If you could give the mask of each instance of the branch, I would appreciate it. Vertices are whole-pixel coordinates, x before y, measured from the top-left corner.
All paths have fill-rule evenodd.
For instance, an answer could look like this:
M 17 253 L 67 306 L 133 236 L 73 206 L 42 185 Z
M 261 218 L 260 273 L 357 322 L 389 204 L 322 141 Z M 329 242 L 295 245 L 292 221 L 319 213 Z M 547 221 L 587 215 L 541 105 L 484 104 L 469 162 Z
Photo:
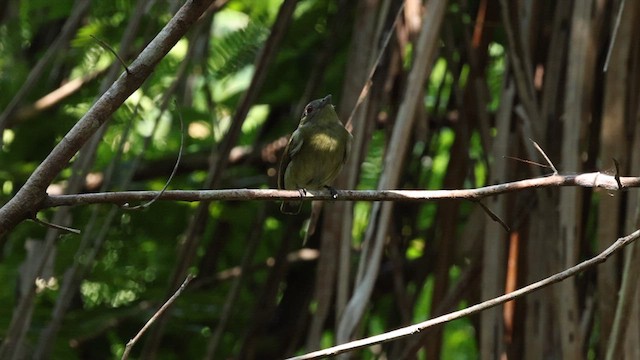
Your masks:
M 185 279 L 181 286 L 177 289 L 175 293 L 167 300 L 147 322 L 139 332 L 127 343 L 121 359 L 127 359 L 132 348 L 135 344 L 160 315 L 166 311 L 180 295 L 184 290 L 188 284 L 195 276 L 190 273 Z
M 61 206 L 72 206 L 92 204 L 116 204 L 121 205 L 135 201 L 147 201 L 156 197 L 160 200 L 194 202 L 202 201 L 283 200 L 299 199 L 316 200 L 361 201 L 426 201 L 452 199 L 476 200 L 491 196 L 528 189 L 563 186 L 574 186 L 602 188 L 609 190 L 619 190 L 618 183 L 615 176 L 596 172 L 574 175 L 554 175 L 546 177 L 529 179 L 471 189 L 445 190 L 336 190 L 337 196 L 335 200 L 329 190 L 307 191 L 305 195 L 295 190 L 255 189 L 195 190 L 183 190 L 165 191 L 160 197 L 158 191 L 134 191 L 93 193 L 69 195 L 52 195 L 43 200 L 38 210 Z M 623 188 L 629 188 L 640 187 L 640 177 L 618 177 Z
M 637 230 L 632 233 L 624 237 L 618 238 L 618 240 L 598 255 L 592 258 L 561 272 L 548 277 L 542 280 L 515 291 L 455 312 L 450 313 L 442 316 L 413 325 L 378 335 L 317 351 L 303 355 L 290 358 L 287 360 L 295 360 L 316 359 L 324 357 L 331 356 L 369 346 L 382 343 L 409 336 L 422 331 L 430 327 L 447 322 L 491 308 L 539 289 L 566 279 L 600 263 L 606 261 L 609 256 L 631 243 L 640 238 L 640 230 Z
M 25 105 L 17 109 L 7 125 L 8 129 L 20 123 L 31 119 L 39 115 L 45 111 L 59 105 L 64 101 L 84 88 L 84 87 L 103 75 L 109 70 L 109 66 L 83 76 L 67 80 L 63 85 L 43 96 L 31 104 Z

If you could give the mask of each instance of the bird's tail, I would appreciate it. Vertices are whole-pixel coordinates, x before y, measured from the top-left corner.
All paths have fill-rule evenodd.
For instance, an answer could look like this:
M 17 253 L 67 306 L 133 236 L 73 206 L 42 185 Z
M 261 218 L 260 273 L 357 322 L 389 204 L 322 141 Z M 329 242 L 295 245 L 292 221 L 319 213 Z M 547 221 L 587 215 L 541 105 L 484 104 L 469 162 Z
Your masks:
M 280 209 L 282 213 L 291 215 L 295 215 L 299 214 L 300 211 L 302 206 L 302 201 L 283 201 L 281 205 Z

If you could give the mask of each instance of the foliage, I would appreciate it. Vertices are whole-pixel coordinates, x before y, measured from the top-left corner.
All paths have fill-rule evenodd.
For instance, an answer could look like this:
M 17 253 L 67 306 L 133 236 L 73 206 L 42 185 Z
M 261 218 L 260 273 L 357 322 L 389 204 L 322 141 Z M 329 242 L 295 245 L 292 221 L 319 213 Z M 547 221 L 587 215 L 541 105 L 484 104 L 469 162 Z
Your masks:
M 409 73 L 415 64 L 419 29 L 410 27 L 410 14 L 400 20 L 386 49 L 381 46 L 402 1 L 389 1 L 389 8 L 361 1 L 300 0 L 256 98 L 242 124 L 230 155 L 222 152 L 237 113 L 257 71 L 255 66 L 276 24 L 282 1 L 232 0 L 210 16 L 206 14 L 158 65 L 151 78 L 120 107 L 99 137 L 95 150 L 87 144 L 47 190 L 51 194 L 66 192 L 81 178 L 80 192 L 162 189 L 170 173 L 184 135 L 184 156 L 170 189 L 205 189 L 214 158 L 230 158 L 217 188 L 275 188 L 278 161 L 285 137 L 293 130 L 301 104 L 332 92 L 340 114 L 349 114 L 370 70 L 357 63 L 358 51 L 370 50 L 370 67 L 380 51 L 385 51 L 357 126 L 366 127 L 362 148 L 353 150 L 358 162 L 344 172 L 355 174 L 352 189 L 376 189 L 385 171 L 386 158 L 396 150 L 390 146 L 406 86 L 414 80 L 424 83 L 406 152 L 391 159 L 403 164 L 398 187 L 410 189 L 470 188 L 541 175 L 539 169 L 504 157 L 530 159 L 527 138 L 532 132 L 554 160 L 567 159 L 567 150 L 582 154 L 579 161 L 563 168 L 567 172 L 590 170 L 614 154 L 626 172 L 637 170 L 630 153 L 602 150 L 611 142 L 598 128 L 611 104 L 594 96 L 613 90 L 594 65 L 587 70 L 593 103 L 585 102 L 579 148 L 561 150 L 569 131 L 561 131 L 564 102 L 577 88 L 552 89 L 545 84 L 563 84 L 577 64 L 569 62 L 569 29 L 542 21 L 554 18 L 570 23 L 573 6 L 540 4 L 526 26 L 520 3 L 510 15 L 518 27 L 518 54 L 526 57 L 534 105 L 541 116 L 529 119 L 520 88 L 512 106 L 505 103 L 507 88 L 516 88 L 513 64 L 514 45 L 508 42 L 498 1 L 450 1 L 429 77 L 411 80 Z M 134 347 L 133 357 L 202 358 L 227 315 L 213 358 L 280 358 L 335 344 L 340 316 L 336 266 L 322 269 L 322 261 L 339 255 L 330 243 L 350 243 L 348 289 L 352 291 L 368 232 L 376 233 L 380 218 L 371 202 L 354 202 L 350 238 L 343 238 L 341 223 L 330 223 L 331 210 L 323 213 L 318 231 L 303 245 L 309 209 L 296 218 L 280 215 L 276 202 L 212 202 L 198 218 L 198 204 L 159 201 L 139 212 L 106 205 L 79 206 L 69 210 L 69 227 L 82 229 L 83 235 L 60 235 L 37 290 L 22 350 L 27 358 L 51 338 L 50 358 L 110 358 L 122 356 L 125 345 L 173 292 L 187 271 L 198 275 L 161 322 Z M 469 305 L 510 290 L 504 284 L 510 275 L 519 287 L 571 265 L 555 258 L 566 218 L 560 216 L 560 192 L 528 192 L 486 201 L 511 227 L 509 234 L 491 230 L 494 225 L 474 202 L 395 203 L 377 279 L 361 323 L 351 338 L 375 335 Z M 1 137 L 0 204 L 12 198 L 39 164 L 113 81 L 109 69 L 120 64 L 94 37 L 111 46 L 129 64 L 172 17 L 174 2 L 153 2 L 137 15 L 135 1 L 94 2 L 72 38 L 59 50 L 18 105 Z M 357 358 L 395 358 L 412 348 L 411 358 L 472 359 L 500 353 L 519 359 L 524 353 L 603 357 L 611 326 L 600 322 L 614 313 L 594 311 L 597 322 L 586 324 L 581 346 L 574 355 L 556 335 L 565 331 L 550 293 L 490 313 L 459 320 L 427 333 L 358 352 Z M 27 0 L 0 6 L 0 109 L 7 108 L 72 12 L 75 1 Z M 26 249 L 27 244 L 42 244 L 51 230 L 26 220 L 1 241 L 0 339 L 10 339 L 10 324 L 40 253 Z M 574 262 L 590 256 L 603 247 L 602 214 L 613 214 L 614 230 L 605 234 L 609 241 L 624 233 L 634 215 L 626 211 L 635 201 L 631 195 L 608 207 L 597 193 L 578 190 L 575 214 Z M 618 293 L 622 259 L 614 259 L 610 278 L 590 272 L 551 295 L 575 294 L 575 309 L 584 318 L 605 283 Z M 78 89 L 43 108 L 39 100 L 69 82 L 83 80 Z M 634 84 L 626 84 L 625 128 L 635 129 L 631 118 L 639 109 L 632 103 Z M 127 27 L 140 14 L 141 25 L 130 43 L 122 44 Z M 76 267 L 79 281 L 67 298 L 63 296 L 70 269 Z M 59 329 L 46 333 L 61 304 L 66 306 Z M 614 22 L 603 16 L 615 8 L 609 3 L 592 16 L 608 26 Z M 47 209 L 36 215 L 51 222 L 62 209 Z M 563 39 L 561 56 L 548 46 L 555 36 Z M 609 41 L 596 35 L 593 46 L 603 53 Z M 311 335 L 313 320 L 324 316 L 319 336 Z M 505 152 L 496 151 L 499 136 L 506 133 Z M 488 6 L 486 23 L 475 29 L 484 6 Z M 638 41 L 628 62 L 638 65 Z M 628 78 L 636 79 L 639 67 L 628 66 Z M 233 301 L 228 300 L 238 278 L 242 280 Z M 625 151 L 640 141 L 629 134 Z M 529 332 L 544 325 L 550 329 L 534 336 Z M 534 300 L 542 315 L 535 317 L 530 309 Z M 332 279 L 326 289 L 317 284 L 326 277 Z M 491 333 L 482 325 L 495 323 Z M 553 348 L 562 342 L 565 353 Z M 507 253 L 519 243 L 515 256 Z M 89 167 L 80 170 L 87 155 Z M 487 350 L 486 344 L 502 344 Z

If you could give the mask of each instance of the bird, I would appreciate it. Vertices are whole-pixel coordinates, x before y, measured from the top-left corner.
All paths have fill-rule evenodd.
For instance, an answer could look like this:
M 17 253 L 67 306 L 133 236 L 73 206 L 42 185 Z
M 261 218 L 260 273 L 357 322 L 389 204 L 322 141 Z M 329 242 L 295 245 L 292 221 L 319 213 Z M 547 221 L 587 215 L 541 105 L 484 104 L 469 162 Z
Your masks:
M 325 188 L 330 190 L 333 197 L 337 197 L 335 190 L 330 186 L 342 169 L 347 159 L 353 139 L 351 134 L 340 121 L 332 103 L 332 97 L 330 94 L 322 98 L 311 101 L 305 107 L 297 129 L 293 132 L 284 151 L 279 167 L 278 188 L 286 190 L 299 190 L 302 196 L 308 190 L 318 190 Z M 281 208 L 282 213 L 295 215 L 299 213 L 302 205 L 302 201 L 283 201 Z

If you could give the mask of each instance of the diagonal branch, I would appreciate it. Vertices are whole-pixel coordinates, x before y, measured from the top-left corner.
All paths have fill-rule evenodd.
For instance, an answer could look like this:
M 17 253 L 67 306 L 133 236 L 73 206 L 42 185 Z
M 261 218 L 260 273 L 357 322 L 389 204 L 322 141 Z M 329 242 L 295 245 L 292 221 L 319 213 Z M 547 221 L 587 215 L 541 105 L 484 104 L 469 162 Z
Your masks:
M 123 360 L 128 358 L 131 351 L 133 347 L 147 330 L 175 301 L 181 294 L 189 283 L 195 276 L 192 274 L 188 274 L 181 286 L 174 293 L 154 314 L 147 322 L 139 332 L 126 344 L 124 354 L 123 352 L 122 358 Z

